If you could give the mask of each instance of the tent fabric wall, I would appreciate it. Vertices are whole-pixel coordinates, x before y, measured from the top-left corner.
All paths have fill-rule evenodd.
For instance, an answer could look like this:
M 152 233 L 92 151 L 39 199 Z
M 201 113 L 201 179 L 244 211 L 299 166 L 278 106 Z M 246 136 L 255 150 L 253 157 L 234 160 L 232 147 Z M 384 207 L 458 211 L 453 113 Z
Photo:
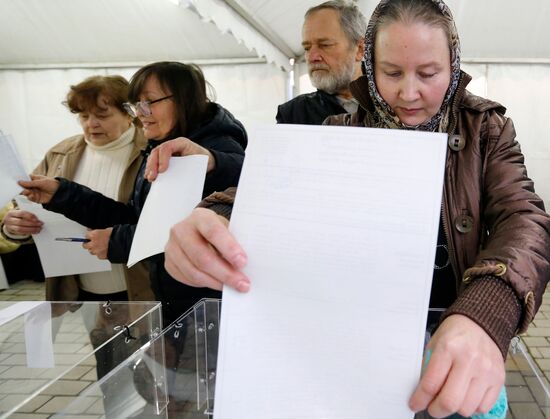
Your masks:
M 42 157 L 47 149 L 62 139 L 81 131 L 75 119 L 61 104 L 69 86 L 93 74 L 120 74 L 128 78 L 135 72 L 136 68 L 111 68 L 107 69 L 21 70 L 0 70 L 0 130 L 13 136 L 28 170 L 32 170 Z M 473 93 L 496 100 L 508 108 L 507 113 L 514 121 L 530 177 L 535 181 L 537 191 L 545 201 L 546 206 L 550 209 L 550 144 L 547 139 L 548 111 L 545 105 L 550 93 L 550 64 L 470 64 L 464 63 L 463 68 L 474 77 L 469 88 Z M 204 74 L 214 88 L 217 101 L 234 113 L 249 130 L 257 123 L 274 123 L 277 105 L 285 101 L 287 74 L 270 64 L 241 64 L 235 65 L 203 66 Z M 306 67 L 302 64 L 295 69 L 302 76 L 297 78 L 298 93 L 311 91 L 312 87 L 308 82 Z
M 102 69 L 55 69 L 33 70 L 0 70 L 0 129 L 6 134 L 11 134 L 29 172 L 35 167 L 49 148 L 64 138 L 81 132 L 76 116 L 70 113 L 62 104 L 70 85 L 77 83 L 89 76 L 99 74 L 119 74 L 129 79 L 138 68 L 106 68 Z M 277 105 L 285 101 L 286 83 L 286 74 L 272 65 L 264 64 L 243 64 L 234 66 L 224 65 L 203 67 L 205 77 L 213 88 L 213 99 L 228 109 L 249 128 L 256 123 L 274 123 Z

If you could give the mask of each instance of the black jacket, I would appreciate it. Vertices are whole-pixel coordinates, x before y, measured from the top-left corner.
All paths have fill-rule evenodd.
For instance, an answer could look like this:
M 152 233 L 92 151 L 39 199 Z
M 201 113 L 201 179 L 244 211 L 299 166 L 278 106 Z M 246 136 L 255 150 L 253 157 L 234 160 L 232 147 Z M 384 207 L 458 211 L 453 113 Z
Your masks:
M 60 213 L 92 229 L 113 227 L 108 250 L 108 259 L 113 263 L 123 263 L 127 262 L 137 222 L 151 185 L 144 177 L 146 162 L 145 157 L 136 177 L 132 199 L 126 204 L 113 200 L 82 185 L 60 178 L 60 186 L 48 205 L 43 205 L 46 209 Z M 231 186 L 237 185 L 244 158 L 244 150 L 247 144 L 247 134 L 242 124 L 228 111 L 219 105 L 211 104 L 212 118 L 190 133 L 187 137 L 210 151 L 216 160 L 216 169 L 206 175 L 203 197 Z M 151 285 L 156 297 L 163 303 L 164 325 L 168 324 L 203 297 L 220 298 L 220 293 L 211 289 L 190 287 L 172 279 L 164 268 L 164 253 L 148 258 L 150 273 Z M 143 153 L 147 156 L 154 147 L 163 141 L 150 140 Z
M 317 90 L 316 92 L 300 95 L 283 104 L 278 106 L 278 111 L 276 117 L 277 123 L 300 124 L 321 125 L 328 116 L 340 114 L 347 112 L 340 104 L 336 97 L 321 90 Z

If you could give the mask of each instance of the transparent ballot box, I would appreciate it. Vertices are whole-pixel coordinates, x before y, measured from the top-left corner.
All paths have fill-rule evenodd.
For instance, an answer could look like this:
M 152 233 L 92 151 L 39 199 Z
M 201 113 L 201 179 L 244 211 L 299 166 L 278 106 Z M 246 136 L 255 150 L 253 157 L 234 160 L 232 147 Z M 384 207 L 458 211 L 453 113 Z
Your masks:
M 201 301 L 157 336 L 144 345 L 100 380 L 87 388 L 67 406 L 59 411 L 57 415 L 92 415 L 90 407 L 98 404 L 100 400 L 112 407 L 109 418 L 156 418 L 211 419 L 213 412 L 220 311 L 221 305 L 220 300 L 206 299 Z M 506 382 L 509 404 L 508 419 L 550 418 L 550 395 L 548 383 L 520 339 L 516 338 L 512 343 L 506 364 L 507 374 Z M 416 415 L 414 419 L 428 419 L 429 415 L 422 413 Z
M 108 418 L 208 418 L 212 412 L 214 393 L 216 362 L 219 330 L 220 300 L 212 299 L 203 299 L 159 334 L 144 345 L 95 384 L 87 388 L 76 399 L 59 411 L 55 417 L 70 415 L 84 416 L 91 415 L 90 407 L 102 401 L 111 407 Z
M 160 303 L 154 302 L 47 302 L 41 301 L 17 302 L 0 302 L 0 418 L 9 417 L 15 412 L 19 418 L 33 414 L 37 417 L 47 417 L 58 412 L 75 400 L 80 398 L 87 387 L 92 387 L 106 376 L 119 364 L 124 364 L 128 357 L 150 340 L 159 335 L 162 329 Z M 101 399 L 98 403 L 88 407 L 97 417 L 107 415 L 111 407 Z

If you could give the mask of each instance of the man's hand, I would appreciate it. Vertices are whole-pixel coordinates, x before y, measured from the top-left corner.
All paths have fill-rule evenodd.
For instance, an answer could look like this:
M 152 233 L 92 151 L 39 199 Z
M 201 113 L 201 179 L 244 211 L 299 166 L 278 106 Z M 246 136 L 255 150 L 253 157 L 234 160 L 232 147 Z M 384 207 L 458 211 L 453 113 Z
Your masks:
M 59 182 L 54 178 L 37 175 L 31 175 L 31 181 L 19 181 L 18 184 L 24 188 L 22 194 L 32 201 L 38 203 L 45 204 L 49 203 L 51 199 L 59 187 Z
M 14 209 L 7 212 L 3 219 L 4 228 L 9 234 L 22 236 L 26 235 L 37 234 L 41 231 L 43 224 L 35 215 L 27 211 Z
M 416 412 L 428 409 L 429 414 L 436 418 L 443 418 L 455 413 L 468 417 L 478 413 L 487 413 L 494 405 L 504 384 L 505 376 L 505 367 L 501 352 L 489 335 L 478 325 L 467 317 L 462 315 L 452 315 L 444 320 L 428 344 L 427 350 L 431 350 L 431 358 L 417 387 L 409 402 L 409 407 Z
M 163 173 L 168 169 L 170 157 L 175 156 L 200 155 L 204 155 L 208 156 L 207 172 L 212 171 L 215 167 L 215 159 L 210 151 L 194 142 L 184 137 L 180 137 L 166 142 L 165 142 L 154 148 L 148 158 L 145 171 L 146 178 L 151 182 L 155 180 L 159 173 Z
M 88 250 L 90 254 L 94 255 L 102 260 L 107 259 L 107 255 L 109 242 L 110 238 L 113 228 L 111 226 L 110 228 L 102 229 L 91 230 L 87 232 L 86 237 L 90 241 L 82 245 L 84 249 Z
M 221 291 L 224 284 L 232 287 L 242 292 L 248 292 L 250 285 L 250 281 L 241 270 L 246 264 L 246 254 L 228 230 L 228 221 L 210 210 L 202 208 L 196 208 L 191 215 L 171 228 L 169 240 L 165 248 L 165 268 L 172 277 L 185 284 L 196 287 L 207 287 Z

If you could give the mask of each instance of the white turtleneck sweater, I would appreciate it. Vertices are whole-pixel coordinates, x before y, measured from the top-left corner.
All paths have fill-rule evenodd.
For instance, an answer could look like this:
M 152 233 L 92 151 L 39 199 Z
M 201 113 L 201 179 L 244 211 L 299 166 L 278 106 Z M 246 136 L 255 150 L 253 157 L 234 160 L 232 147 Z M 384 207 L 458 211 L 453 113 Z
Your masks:
M 101 146 L 94 145 L 85 138 L 87 145 L 79 163 L 73 180 L 107 196 L 117 201 L 122 177 L 128 165 L 128 161 L 133 147 L 133 139 L 135 132 L 135 128 L 132 124 L 117 140 Z M 112 271 L 83 274 L 79 275 L 81 288 L 86 291 L 98 294 L 109 294 L 127 290 L 122 264 L 111 264 Z

